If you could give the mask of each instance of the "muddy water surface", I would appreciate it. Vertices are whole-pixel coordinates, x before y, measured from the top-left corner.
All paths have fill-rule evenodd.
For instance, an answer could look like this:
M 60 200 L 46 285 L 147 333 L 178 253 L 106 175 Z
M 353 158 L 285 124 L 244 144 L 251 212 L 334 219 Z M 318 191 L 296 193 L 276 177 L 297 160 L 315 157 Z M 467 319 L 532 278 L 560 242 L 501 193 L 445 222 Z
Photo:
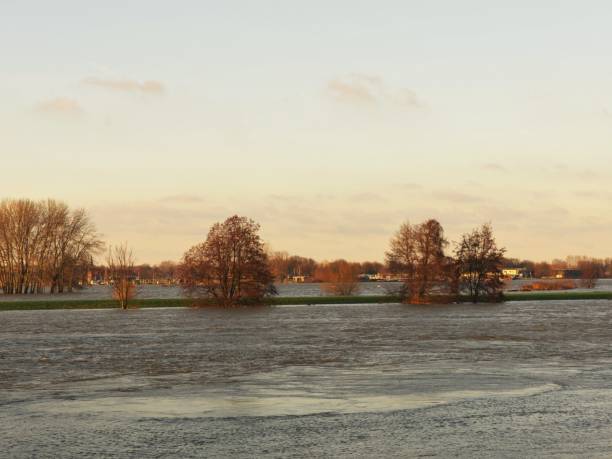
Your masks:
M 314 456 L 355 457 L 510 457 L 521 456 L 612 457 L 612 301 L 573 301 L 418 307 L 395 305 L 298 306 L 229 311 L 177 309 L 122 311 L 21 311 L 0 313 L 0 457 L 81 457 L 91 455 L 121 457 L 310 457 Z

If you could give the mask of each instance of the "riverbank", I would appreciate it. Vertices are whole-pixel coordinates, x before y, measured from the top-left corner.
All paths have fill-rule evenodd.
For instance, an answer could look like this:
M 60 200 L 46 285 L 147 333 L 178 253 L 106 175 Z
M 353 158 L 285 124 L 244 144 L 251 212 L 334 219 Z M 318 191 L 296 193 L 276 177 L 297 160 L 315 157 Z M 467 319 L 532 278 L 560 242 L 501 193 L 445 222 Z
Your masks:
M 23 310 L 81 309 L 112 309 L 118 307 L 117 302 L 113 300 L 62 300 L 58 298 L 57 300 L 25 300 L 0 302 L 0 311 Z M 399 297 L 378 295 L 376 296 L 351 296 L 337 297 L 315 296 L 289 297 L 277 297 L 266 299 L 267 304 L 273 306 L 298 305 L 353 304 L 369 304 L 396 303 L 400 301 Z M 130 307 L 137 308 L 157 308 L 202 306 L 213 305 L 213 301 L 197 300 L 185 298 L 178 299 L 135 299 L 130 302 Z
M 116 301 L 110 300 L 63 300 L 59 298 L 51 300 L 25 300 L 0 302 L 0 311 L 31 310 L 76 309 L 113 309 L 118 307 Z M 301 305 L 324 305 L 400 303 L 400 298 L 396 296 L 382 295 L 371 295 L 369 296 L 312 296 L 290 297 L 277 297 L 268 299 L 268 304 L 272 306 Z M 504 301 L 553 301 L 576 300 L 612 300 L 612 292 L 607 291 L 571 292 L 565 291 L 561 292 L 509 293 L 504 294 Z M 134 308 L 150 308 L 191 307 L 197 304 L 193 299 L 182 298 L 178 299 L 135 299 L 129 304 Z M 199 300 L 198 305 L 206 306 L 206 302 Z M 463 302 L 469 302 L 467 296 Z M 208 302 L 212 306 L 212 301 Z
M 548 301 L 553 300 L 557 301 L 570 300 L 612 300 L 612 291 L 546 291 L 540 292 L 508 293 L 504 294 L 504 301 Z

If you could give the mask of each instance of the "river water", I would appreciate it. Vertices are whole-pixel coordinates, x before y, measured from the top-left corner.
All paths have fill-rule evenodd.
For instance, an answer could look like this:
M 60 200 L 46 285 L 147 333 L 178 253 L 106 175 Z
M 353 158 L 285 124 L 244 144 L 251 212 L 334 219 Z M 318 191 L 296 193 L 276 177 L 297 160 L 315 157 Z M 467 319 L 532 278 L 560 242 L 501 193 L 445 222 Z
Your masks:
M 79 290 L 68 293 L 54 294 L 18 295 L 6 295 L 0 294 L 0 301 L 17 301 L 48 300 L 58 301 L 67 300 L 89 300 L 108 299 L 112 297 L 112 291 L 109 286 L 101 285 L 95 285 Z M 325 289 L 325 284 L 317 283 L 287 283 L 276 285 L 279 296 L 284 297 L 311 296 L 324 296 L 329 295 Z M 139 299 L 173 299 L 185 297 L 185 293 L 180 286 L 172 285 L 168 286 L 158 285 L 140 285 L 137 290 Z M 360 284 L 355 295 L 386 295 L 396 293 L 402 285 L 397 282 L 365 282 Z
M 275 307 L 245 310 L 183 309 L 14 311 L 0 313 L 0 457 L 364 457 L 612 457 L 612 301 L 546 301 L 487 305 L 411 306 L 397 304 Z

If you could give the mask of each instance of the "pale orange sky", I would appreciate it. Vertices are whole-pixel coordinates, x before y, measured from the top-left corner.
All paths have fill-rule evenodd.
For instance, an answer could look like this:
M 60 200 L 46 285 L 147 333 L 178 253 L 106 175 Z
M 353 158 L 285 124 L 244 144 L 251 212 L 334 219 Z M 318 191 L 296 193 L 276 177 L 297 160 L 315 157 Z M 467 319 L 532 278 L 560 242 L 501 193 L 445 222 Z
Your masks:
M 237 212 L 261 222 L 263 236 L 273 248 L 316 258 L 383 259 L 390 236 L 403 221 L 438 217 L 451 240 L 482 222 L 492 221 L 500 243 L 508 248 L 510 256 L 546 259 L 573 254 L 612 256 L 612 217 L 609 212 L 612 129 L 612 35 L 607 24 L 612 8 L 607 2 L 512 2 L 503 7 L 485 1 L 447 2 L 318 2 L 210 2 L 100 2 L 95 6 L 64 0 L 56 2 L 9 2 L 1 7 L 0 142 L 2 173 L 0 197 L 60 198 L 73 206 L 86 206 L 109 243 L 128 240 L 143 263 L 179 258 L 188 247 L 204 238 L 211 224 Z

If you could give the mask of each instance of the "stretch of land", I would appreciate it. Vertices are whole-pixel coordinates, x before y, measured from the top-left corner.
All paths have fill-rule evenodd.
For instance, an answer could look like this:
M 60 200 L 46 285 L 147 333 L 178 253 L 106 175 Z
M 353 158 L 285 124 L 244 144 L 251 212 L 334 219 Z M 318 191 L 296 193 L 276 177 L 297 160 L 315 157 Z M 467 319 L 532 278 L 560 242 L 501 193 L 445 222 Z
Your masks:
M 28 310 L 77 309 L 117 309 L 116 300 L 107 299 L 64 300 L 59 298 L 51 300 L 34 300 L 0 301 L 0 311 Z M 370 295 L 368 296 L 321 296 L 275 297 L 269 298 L 266 302 L 266 306 L 309 305 L 371 304 L 400 303 L 400 297 L 392 295 Z M 547 292 L 521 293 L 509 292 L 504 294 L 503 301 L 540 301 L 589 300 L 612 300 L 612 291 L 600 291 L 578 292 L 565 291 L 561 292 Z M 154 299 L 135 299 L 129 304 L 133 308 L 157 308 L 214 306 L 214 300 L 200 300 L 196 302 L 190 298 Z M 469 302 L 467 298 L 460 298 L 460 302 Z M 432 305 L 437 304 L 433 298 Z

